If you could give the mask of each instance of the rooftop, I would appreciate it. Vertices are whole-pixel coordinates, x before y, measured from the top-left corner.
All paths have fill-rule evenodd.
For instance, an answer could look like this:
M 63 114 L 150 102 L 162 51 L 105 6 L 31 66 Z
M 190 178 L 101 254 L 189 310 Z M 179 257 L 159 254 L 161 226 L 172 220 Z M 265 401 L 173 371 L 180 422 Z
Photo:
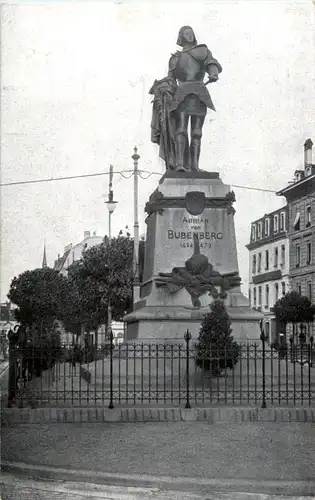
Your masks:
M 302 185 L 305 184 L 310 181 L 314 181 L 315 177 L 315 164 L 311 164 L 306 167 L 311 167 L 311 175 L 306 176 L 304 175 L 303 174 L 302 178 L 296 181 L 292 181 L 284 188 L 275 193 L 278 196 L 285 196 L 288 192 L 293 190 Z M 299 173 L 304 174 L 304 171 L 296 170 L 297 175 Z
M 270 218 L 279 213 L 285 211 L 286 213 L 287 209 L 287 205 L 284 206 L 271 212 L 266 213 L 262 216 L 251 223 L 251 224 L 255 224 L 262 221 L 266 218 L 270 217 Z

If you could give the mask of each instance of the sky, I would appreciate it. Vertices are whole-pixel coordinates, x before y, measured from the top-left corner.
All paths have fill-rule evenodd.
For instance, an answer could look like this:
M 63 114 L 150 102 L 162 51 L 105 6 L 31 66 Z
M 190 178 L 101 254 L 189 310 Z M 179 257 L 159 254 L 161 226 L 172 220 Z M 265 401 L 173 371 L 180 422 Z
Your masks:
M 94 173 L 108 171 L 111 162 L 116 172 L 133 169 L 132 157 L 134 145 L 138 147 L 140 169 L 163 174 L 165 165 L 158 157 L 158 148 L 150 142 L 151 97 L 148 93 L 154 81 L 166 75 L 170 55 L 178 49 L 176 43 L 179 27 L 189 24 L 194 28 L 199 43 L 206 43 L 223 68 L 219 81 L 208 86 L 217 111 L 209 112 L 204 126 L 200 168 L 218 172 L 226 184 L 279 191 L 291 180 L 296 169 L 303 168 L 303 144 L 309 136 L 315 141 L 315 14 L 313 0 L 287 1 L 238 1 L 202 2 L 195 0 L 192 8 L 192 2 L 68 2 L 16 4 L 3 5 L 1 20 L 1 183 Z M 46 241 L 48 265 L 52 265 L 67 244 L 81 242 L 85 229 L 103 236 L 108 232 L 108 214 L 105 202 L 108 192 L 108 176 L 102 176 L 29 185 L 1 187 L 1 300 L 5 300 L 11 280 L 23 271 L 41 266 L 44 242 Z M 272 194 L 233 187 L 236 195 L 235 219 L 239 266 L 245 294 L 248 286 L 248 252 L 245 246 L 249 241 L 250 222 L 284 205 L 285 200 Z M 133 181 L 115 173 L 113 185 L 117 207 L 112 218 L 113 236 L 126 226 L 133 227 Z M 145 232 L 144 204 L 158 184 L 159 174 L 139 180 L 140 234 Z

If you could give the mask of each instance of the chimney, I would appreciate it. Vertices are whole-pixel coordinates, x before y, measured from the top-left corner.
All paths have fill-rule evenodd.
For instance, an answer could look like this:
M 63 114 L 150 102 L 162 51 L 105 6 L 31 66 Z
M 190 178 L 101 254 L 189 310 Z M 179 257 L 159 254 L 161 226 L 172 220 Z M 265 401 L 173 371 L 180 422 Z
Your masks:
M 90 236 L 90 231 L 84 231 L 84 239 L 91 237 Z
M 304 144 L 304 166 L 311 165 L 312 163 L 312 149 L 313 143 L 311 139 L 307 139 Z

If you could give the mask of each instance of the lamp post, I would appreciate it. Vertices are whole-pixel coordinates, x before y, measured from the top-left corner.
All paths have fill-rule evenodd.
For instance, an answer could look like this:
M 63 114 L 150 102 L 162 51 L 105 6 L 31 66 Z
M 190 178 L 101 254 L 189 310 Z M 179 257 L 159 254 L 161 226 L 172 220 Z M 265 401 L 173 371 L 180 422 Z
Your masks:
M 133 303 L 136 304 L 140 299 L 140 290 L 139 267 L 139 231 L 138 208 L 138 174 L 139 176 L 138 167 L 138 161 L 140 157 L 138 153 L 137 147 L 134 147 L 134 153 L 132 156 L 134 163 L 134 169 L 133 173 L 134 177 L 134 249 L 133 272 L 134 276 L 133 291 Z
M 266 361 L 265 350 L 267 337 L 264 331 L 264 321 L 260 319 L 260 327 L 261 333 L 260 338 L 262 342 L 262 408 L 265 409 L 266 407 L 266 392 L 265 387 L 266 383 L 265 368 L 265 359 Z
M 106 203 L 109 215 L 108 231 L 108 235 L 109 247 L 111 244 L 111 217 L 116 207 L 117 202 L 113 200 L 113 191 L 112 187 L 113 173 L 113 167 L 111 164 L 110 166 L 109 185 L 109 189 L 108 200 Z M 108 306 L 107 327 L 108 334 L 111 335 L 112 313 L 112 312 L 110 296 L 109 294 L 108 301 Z

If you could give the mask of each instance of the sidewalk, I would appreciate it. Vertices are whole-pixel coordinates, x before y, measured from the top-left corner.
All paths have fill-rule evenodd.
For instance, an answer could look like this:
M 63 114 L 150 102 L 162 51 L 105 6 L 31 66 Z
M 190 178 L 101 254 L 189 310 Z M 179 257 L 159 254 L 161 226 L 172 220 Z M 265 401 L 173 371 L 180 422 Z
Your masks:
M 211 491 L 226 491 L 294 495 L 310 495 L 315 493 L 314 463 L 315 449 L 315 425 L 307 423 L 251 423 L 210 425 L 204 422 L 136 423 L 123 424 L 106 422 L 95 424 L 61 424 L 21 425 L 2 428 L 2 458 L 4 471 L 16 474 L 20 471 L 29 472 L 36 465 L 35 477 L 57 477 L 65 480 L 99 482 L 109 485 L 152 487 L 205 493 Z M 20 462 L 10 469 L 9 463 Z
M 251 493 L 234 493 L 207 492 L 206 497 L 202 494 L 172 490 L 162 490 L 158 488 L 125 487 L 117 486 L 105 486 L 97 484 L 91 484 L 74 482 L 48 481 L 36 481 L 28 479 L 20 479 L 8 474 L 2 476 L 2 486 L 3 500 L 8 499 L 23 500 L 27 499 L 46 500 L 67 500 L 74 498 L 77 500 L 97 499 L 118 500 L 148 500 L 152 499 L 161 500 L 206 500 L 228 500 L 232 498 L 235 500 L 297 500 L 302 497 L 274 496 Z M 303 500 L 313 500 L 313 497 L 307 496 L 303 496 Z
M 6 407 L 7 399 L 8 387 L 9 367 L 9 362 L 7 361 L 1 360 L 0 363 L 0 394 L 1 408 Z
M 0 380 L 7 369 L 9 365 L 9 361 L 7 360 L 5 360 L 1 359 L 0 362 Z

